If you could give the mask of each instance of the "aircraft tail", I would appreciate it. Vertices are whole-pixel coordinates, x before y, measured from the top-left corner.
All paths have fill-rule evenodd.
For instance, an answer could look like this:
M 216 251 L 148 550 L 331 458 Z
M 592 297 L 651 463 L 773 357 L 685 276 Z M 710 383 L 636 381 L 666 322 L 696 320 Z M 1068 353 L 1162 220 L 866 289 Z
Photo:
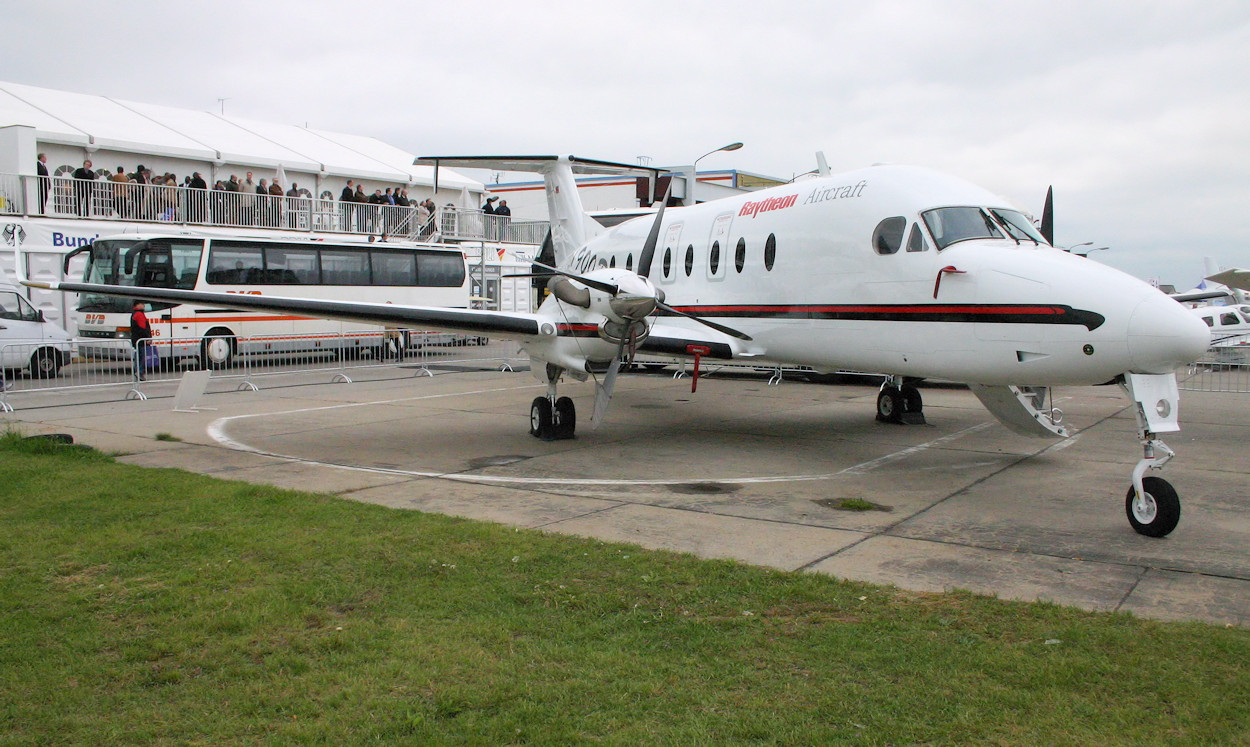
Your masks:
M 556 266 L 563 267 L 579 247 L 604 229 L 585 213 L 576 185 L 576 174 L 629 175 L 647 176 L 654 183 L 660 169 L 568 156 L 453 156 L 449 157 L 419 157 L 414 164 L 434 166 L 436 172 L 441 166 L 541 173 L 544 179 Z

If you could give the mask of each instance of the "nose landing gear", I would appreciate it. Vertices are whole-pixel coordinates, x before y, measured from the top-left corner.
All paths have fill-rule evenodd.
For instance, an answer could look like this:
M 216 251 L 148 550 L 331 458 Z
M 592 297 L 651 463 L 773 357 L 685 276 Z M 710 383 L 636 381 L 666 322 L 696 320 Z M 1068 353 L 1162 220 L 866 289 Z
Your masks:
M 1175 376 L 1171 374 L 1156 375 L 1126 374 L 1123 386 L 1133 400 L 1139 436 L 1143 449 L 1143 457 L 1134 468 L 1125 504 L 1127 517 L 1134 530 L 1140 534 L 1152 537 L 1164 537 L 1174 530 L 1180 520 L 1181 506 L 1177 492 L 1167 481 L 1159 477 L 1145 475 L 1146 471 L 1161 469 L 1175 454 L 1165 443 L 1156 437 L 1158 431 L 1178 431 L 1177 412 L 1178 391 Z

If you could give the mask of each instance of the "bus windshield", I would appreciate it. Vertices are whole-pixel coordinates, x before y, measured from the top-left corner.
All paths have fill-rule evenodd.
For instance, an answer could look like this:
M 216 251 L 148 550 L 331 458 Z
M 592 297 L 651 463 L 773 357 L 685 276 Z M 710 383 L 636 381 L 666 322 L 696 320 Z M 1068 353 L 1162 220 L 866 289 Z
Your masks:
M 129 286 L 194 289 L 203 247 L 203 240 L 174 238 L 144 241 L 127 240 L 97 240 L 90 251 L 83 279 L 88 283 Z M 129 312 L 133 305 L 132 299 L 89 294 L 83 294 L 78 307 L 80 311 L 103 312 Z M 167 308 L 173 304 L 154 304 L 153 309 Z

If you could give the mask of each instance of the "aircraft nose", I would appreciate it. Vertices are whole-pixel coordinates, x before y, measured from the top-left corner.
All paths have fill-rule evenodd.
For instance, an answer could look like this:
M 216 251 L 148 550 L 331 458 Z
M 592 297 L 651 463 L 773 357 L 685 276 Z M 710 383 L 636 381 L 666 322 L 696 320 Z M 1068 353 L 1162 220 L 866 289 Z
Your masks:
M 1133 373 L 1169 374 L 1178 367 L 1199 359 L 1210 344 L 1210 331 L 1197 316 L 1175 301 L 1163 295 L 1153 294 L 1138 304 L 1131 315 L 1128 327 L 1128 346 L 1133 365 Z

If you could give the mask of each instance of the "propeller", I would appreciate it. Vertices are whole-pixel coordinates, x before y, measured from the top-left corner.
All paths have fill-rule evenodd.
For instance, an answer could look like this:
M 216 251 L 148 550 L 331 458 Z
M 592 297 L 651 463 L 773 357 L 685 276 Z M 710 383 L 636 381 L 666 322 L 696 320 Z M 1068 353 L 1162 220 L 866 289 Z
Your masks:
M 1041 219 L 1040 232 L 1050 245 L 1054 246 L 1053 205 L 1053 185 L 1048 188 Z

